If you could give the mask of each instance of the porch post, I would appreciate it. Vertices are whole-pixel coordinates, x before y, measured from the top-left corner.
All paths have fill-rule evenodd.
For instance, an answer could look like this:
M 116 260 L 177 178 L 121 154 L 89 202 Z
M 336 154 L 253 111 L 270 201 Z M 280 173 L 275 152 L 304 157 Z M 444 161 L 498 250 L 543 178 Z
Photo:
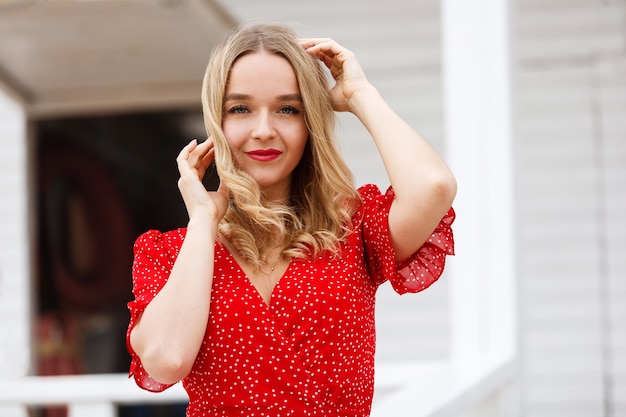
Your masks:
M 0 344 L 0 377 L 24 376 L 30 367 L 30 287 L 31 283 L 30 234 L 29 222 L 30 218 L 27 154 L 26 119 L 23 109 L 14 101 L 0 90 L 0 166 L 0 326 L 3 330 L 3 340 Z
M 31 353 L 31 298 L 31 233 L 30 222 L 32 218 L 31 213 L 28 158 L 27 124 L 25 112 L 17 103 L 0 89 L 0 281 L 0 328 L 2 332 L 0 343 L 0 379 L 10 379 L 24 376 L 30 371 Z M 24 408 L 17 406 L 5 406 L 0 411 L 1 416 L 26 416 Z
M 451 283 L 451 345 L 452 359 L 462 366 L 474 366 L 482 362 L 516 355 L 516 314 L 514 236 L 511 89 L 510 6 L 508 0 L 443 0 L 441 4 L 442 24 L 445 137 L 448 160 L 458 180 L 458 194 L 454 205 L 457 212 L 457 219 L 454 227 L 457 255 L 449 260 L 449 272 Z

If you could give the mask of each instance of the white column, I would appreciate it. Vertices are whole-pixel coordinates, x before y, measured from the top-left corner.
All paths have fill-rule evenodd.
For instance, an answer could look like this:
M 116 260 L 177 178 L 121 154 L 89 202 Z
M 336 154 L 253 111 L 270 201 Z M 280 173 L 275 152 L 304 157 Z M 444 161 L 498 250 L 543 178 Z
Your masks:
M 30 337 L 31 320 L 30 309 L 31 262 L 30 251 L 31 237 L 29 223 L 31 218 L 29 196 L 28 152 L 26 118 L 23 109 L 0 89 L 0 330 L 0 378 L 10 378 L 26 375 L 30 365 L 31 342 Z
M 458 195 L 454 204 L 458 217 L 454 226 L 457 256 L 449 260 L 449 278 L 451 282 L 452 357 L 460 364 L 474 364 L 478 361 L 511 356 L 516 352 L 516 316 L 512 156 L 511 97 L 510 4 L 505 0 L 442 0 L 442 26 L 445 129 L 447 156 L 458 182 Z

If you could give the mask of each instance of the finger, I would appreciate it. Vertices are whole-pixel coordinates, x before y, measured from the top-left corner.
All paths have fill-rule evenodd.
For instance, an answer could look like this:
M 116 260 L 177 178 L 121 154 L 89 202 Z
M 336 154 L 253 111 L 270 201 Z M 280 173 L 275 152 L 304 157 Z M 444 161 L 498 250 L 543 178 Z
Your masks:
M 181 177 L 190 176 L 200 176 L 198 172 L 198 162 L 203 154 L 205 154 L 207 145 L 202 144 L 198 144 L 197 139 L 193 139 L 190 143 L 183 148 L 176 159 L 179 172 Z
M 217 193 L 224 195 L 225 197 L 229 197 L 230 195 L 230 190 L 226 184 L 223 183 L 225 182 L 220 181 L 217 191 Z
M 183 147 L 178 156 L 177 159 L 187 160 L 188 159 L 190 154 L 197 146 L 197 141 L 198 140 L 194 139 L 188 143 L 185 147 Z
M 335 42 L 330 38 L 321 38 L 312 37 L 308 38 L 302 38 L 298 40 L 299 44 L 306 49 L 321 43 L 331 42 Z
M 333 56 L 347 50 L 335 41 L 329 38 L 308 38 L 300 41 L 301 46 L 309 53 L 319 56 L 323 54 L 330 56 Z
M 202 162 L 202 160 L 212 147 L 212 142 L 208 141 L 204 141 L 196 146 L 190 153 L 188 158 L 189 164 L 193 167 L 198 167 Z
M 336 79 L 337 72 L 342 66 L 345 61 L 353 54 L 347 49 L 343 47 L 331 39 L 309 39 L 301 41 L 301 44 L 305 49 L 308 54 L 317 58 L 329 69 L 334 72 L 333 75 Z
M 206 168 L 212 164 L 214 160 L 214 148 L 210 148 L 206 154 L 202 157 L 201 161 L 201 165 Z
M 214 160 L 214 143 L 210 138 L 205 141 L 201 144 L 203 145 L 201 150 L 202 152 L 198 155 L 199 159 L 199 165 L 204 169 L 208 168 Z
M 305 49 L 307 49 L 313 46 L 317 43 L 317 38 L 300 38 L 302 39 L 298 39 L 298 43 Z
M 179 171 L 182 175 L 184 170 L 189 168 L 189 161 L 190 154 L 197 146 L 197 140 L 194 139 L 190 142 L 184 147 L 182 149 L 179 153 L 176 159 L 177 164 Z
M 200 159 L 195 167 L 197 174 L 199 178 L 203 178 L 206 172 L 213 162 L 214 160 L 214 151 L 215 150 L 211 149 Z

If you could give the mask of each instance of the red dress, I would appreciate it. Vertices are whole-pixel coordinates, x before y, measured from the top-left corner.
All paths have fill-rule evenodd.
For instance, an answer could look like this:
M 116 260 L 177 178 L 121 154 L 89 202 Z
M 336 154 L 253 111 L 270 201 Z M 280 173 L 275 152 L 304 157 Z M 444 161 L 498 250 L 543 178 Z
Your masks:
M 364 417 L 370 414 L 374 382 L 375 332 L 374 318 L 375 294 L 379 285 L 388 280 L 398 293 L 422 291 L 438 279 L 443 270 L 446 255 L 453 254 L 452 224 L 455 214 L 451 208 L 430 238 L 411 258 L 401 264 L 396 263 L 388 232 L 388 215 L 393 196 L 391 188 L 384 195 L 372 184 L 359 189 L 363 202 L 353 219 L 355 228 L 342 245 L 340 258 L 332 260 L 322 257 L 311 260 L 293 259 L 273 290 L 269 307 L 225 247 L 216 242 L 214 276 L 208 325 L 202 346 L 191 372 L 182 382 L 190 400 L 187 412 L 188 417 L 241 416 L 251 417 L 304 416 L 337 417 Z M 132 358 L 130 371 L 139 386 L 150 391 L 161 391 L 169 387 L 153 380 L 146 372 L 128 342 L 128 336 L 138 317 L 166 281 L 185 236 L 185 228 L 163 233 L 151 230 L 139 237 L 135 245 L 133 273 L 135 299 L 128 304 L 131 316 L 126 342 Z

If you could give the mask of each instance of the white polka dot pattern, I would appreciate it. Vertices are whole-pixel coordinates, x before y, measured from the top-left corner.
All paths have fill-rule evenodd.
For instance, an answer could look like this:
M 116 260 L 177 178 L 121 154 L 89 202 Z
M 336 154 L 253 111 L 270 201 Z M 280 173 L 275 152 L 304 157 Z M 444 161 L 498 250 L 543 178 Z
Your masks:
M 389 238 L 387 219 L 393 196 L 391 189 L 384 195 L 373 185 L 360 188 L 363 204 L 354 218 L 355 230 L 342 245 L 341 258 L 334 259 L 293 260 L 273 291 L 269 307 L 264 301 L 225 247 L 216 243 L 216 260 L 209 321 L 203 343 L 191 373 L 182 381 L 191 401 L 186 412 L 188 417 L 205 416 L 287 416 L 364 417 L 369 415 L 373 393 L 375 340 L 374 314 L 375 294 L 378 286 L 388 279 L 398 293 L 421 291 L 438 279 L 443 269 L 446 255 L 454 253 L 451 227 L 454 217 L 452 209 L 444 218 L 427 243 L 407 261 L 397 265 Z M 155 381 L 146 373 L 128 341 L 130 330 L 145 307 L 165 283 L 185 235 L 185 228 L 169 232 L 148 231 L 136 241 L 133 274 L 135 300 L 127 304 L 132 315 L 127 336 L 127 345 L 132 358 L 130 373 L 141 388 L 160 392 L 168 387 Z

